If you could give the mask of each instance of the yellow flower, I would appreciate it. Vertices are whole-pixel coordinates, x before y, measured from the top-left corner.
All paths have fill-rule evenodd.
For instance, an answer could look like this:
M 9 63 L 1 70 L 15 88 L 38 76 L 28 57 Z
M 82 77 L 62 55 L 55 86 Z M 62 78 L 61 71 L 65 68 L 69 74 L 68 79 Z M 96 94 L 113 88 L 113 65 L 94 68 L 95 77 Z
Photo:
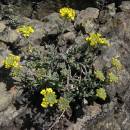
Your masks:
M 47 108 L 48 106 L 52 106 L 51 107 L 56 103 L 57 103 L 56 95 L 54 91 L 53 92 L 52 88 L 46 88 L 48 89 L 44 89 L 40 92 L 44 97 L 42 102 L 41 105 L 43 108 Z
M 103 100 L 105 100 L 107 96 L 106 92 L 104 88 L 98 88 L 100 89 L 96 89 L 96 96 L 102 99 Z
M 90 33 L 90 36 L 85 39 L 88 43 L 89 41 L 90 46 L 95 46 L 99 44 L 100 45 L 110 46 L 110 45 L 107 39 L 106 38 L 102 38 L 102 35 L 98 33 Z
M 76 11 L 74 9 L 66 7 L 62 7 L 64 8 L 61 8 L 59 12 L 61 16 L 67 18 L 65 19 L 74 20 L 76 16 Z
M 111 72 L 108 74 L 108 76 L 110 83 L 114 83 L 112 82 L 117 83 L 119 79 L 118 76 L 117 76 Z
M 116 67 L 116 69 L 120 70 L 122 68 L 122 64 L 121 64 L 120 60 L 119 60 L 115 57 L 113 57 L 111 61 L 112 66 L 115 67 Z
M 45 95 L 46 94 L 46 90 L 44 88 L 40 93 L 40 94 Z
M 52 93 L 53 92 L 52 88 L 47 88 L 46 91 L 48 93 Z
M 105 79 L 105 77 L 102 71 L 98 70 L 97 70 L 94 72 L 96 77 L 97 78 L 102 81 L 106 80 Z
M 21 67 L 20 64 L 20 57 L 18 56 L 16 56 L 10 53 L 5 59 L 3 62 L 3 63 L 6 69 L 7 67 L 7 69 L 10 68 L 17 68 Z
M 31 26 L 24 25 L 20 27 L 17 29 L 17 32 L 21 33 L 24 37 L 29 37 L 34 31 L 33 27 Z
M 47 108 L 48 106 L 48 102 L 44 99 L 43 98 L 41 105 L 43 108 Z

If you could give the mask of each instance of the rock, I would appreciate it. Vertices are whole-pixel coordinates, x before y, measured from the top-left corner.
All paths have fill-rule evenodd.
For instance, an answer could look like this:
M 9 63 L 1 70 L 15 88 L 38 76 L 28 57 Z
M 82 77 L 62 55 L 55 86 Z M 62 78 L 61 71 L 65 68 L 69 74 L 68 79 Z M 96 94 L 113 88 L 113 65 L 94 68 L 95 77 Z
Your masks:
M 85 38 L 87 37 L 85 36 L 81 34 L 82 35 L 78 35 L 75 39 L 75 43 L 79 45 L 84 45 L 82 44 L 86 43 Z
M 86 130 L 85 124 L 87 123 L 85 122 L 89 122 L 88 121 L 93 119 L 94 118 L 99 114 L 102 112 L 101 107 L 99 104 L 94 103 L 94 105 L 87 106 L 87 109 L 85 106 L 84 110 L 85 116 L 84 114 L 83 118 L 78 118 L 76 123 L 71 125 L 69 128 L 66 129 L 68 130 Z M 85 129 L 84 128 L 85 126 Z
M 120 38 L 118 39 L 122 39 L 124 41 L 125 40 L 129 40 L 130 38 L 129 39 L 130 32 L 129 28 L 130 30 L 130 23 L 129 25 L 130 20 L 129 17 L 130 19 L 130 14 L 129 13 L 121 12 L 122 13 L 117 13 L 114 18 L 113 21 L 113 26 L 114 24 L 113 29 L 115 31 L 115 35 L 116 35 Z
M 95 30 L 97 27 L 96 23 L 93 21 L 98 18 L 99 14 L 99 10 L 96 8 L 88 8 L 85 10 L 80 11 L 80 12 L 77 16 L 76 21 L 75 19 L 75 24 L 76 28 L 83 28 L 85 32 L 85 33 L 89 33 Z
M 34 31 L 30 36 L 28 39 L 31 43 L 38 44 L 40 44 L 42 42 L 42 38 L 45 37 L 45 31 L 43 22 L 41 22 L 37 20 L 32 20 L 26 24 L 30 25 L 34 27 Z
M 63 20 L 60 18 L 58 13 L 54 13 L 50 15 L 45 17 L 43 20 L 44 23 L 45 21 L 45 27 L 44 25 L 45 31 L 48 35 L 51 35 L 56 34 L 60 32 L 60 27 L 59 26 L 63 24 Z
M 87 19 L 92 18 L 90 19 L 94 19 L 98 18 L 99 13 L 99 9 L 95 8 L 94 8 L 88 7 L 90 8 L 86 8 L 85 10 L 80 11 L 80 12 L 77 17 L 78 20 L 80 18 L 81 21 Z
M 4 22 L 4 24 L 7 24 L 5 25 L 10 27 L 10 28 L 15 30 L 17 27 L 25 24 L 25 25 L 32 20 L 26 17 L 22 17 L 19 15 L 5 15 L 7 16 L 3 16 L 2 18 Z
M 51 14 L 52 13 L 57 11 L 57 8 L 58 10 L 61 2 L 62 1 L 58 1 L 56 4 L 54 1 L 42 1 L 37 3 L 36 3 L 35 7 L 35 11 L 33 13 L 33 17 L 41 20 L 42 18 L 43 20 L 43 16 L 44 17 Z
M 63 46 L 67 44 L 73 44 L 76 37 L 76 36 L 74 32 L 69 32 L 65 33 L 59 36 L 58 39 L 58 44 L 59 46 Z
M 10 105 L 7 109 L 1 112 L 0 113 L 0 125 L 2 129 L 3 127 L 3 130 L 4 130 L 4 128 L 8 127 L 8 129 L 10 129 L 9 126 L 10 128 L 13 124 L 14 125 L 12 121 L 13 120 L 15 120 L 17 116 L 18 116 L 23 113 L 25 109 L 23 108 L 18 109 L 20 110 L 16 110 L 16 108 L 12 105 Z
M 63 33 L 63 38 L 65 41 L 69 41 L 73 42 L 75 40 L 76 36 L 77 35 L 73 32 L 68 32 L 64 34 Z
M 26 47 L 26 45 L 28 45 L 30 43 L 34 45 L 40 45 L 40 44 L 42 41 L 43 37 L 45 37 L 45 31 L 43 22 L 41 22 L 37 20 L 26 19 L 26 25 L 29 25 L 33 27 L 34 28 L 34 32 L 31 34 L 30 35 L 28 38 L 24 38 L 21 34 L 18 35 L 21 35 L 18 43 L 16 46 Z M 23 20 L 20 21 L 23 22 Z M 22 25 L 24 25 L 23 23 Z
M 0 33 L 0 40 L 6 43 L 12 43 L 16 42 L 19 36 L 17 32 L 14 30 L 12 30 L 9 28 L 3 32 Z
M 4 59 L 5 58 L 0 55 L 0 67 L 4 66 L 3 65 L 3 62 L 2 62 Z
M 6 27 L 6 25 L 2 22 L 0 22 L 0 32 L 3 32 Z
M 10 52 L 7 47 L 6 44 L 5 44 L 2 42 L 0 42 L 0 67 L 4 66 L 3 65 L 3 62 L 4 58 L 9 54 L 7 53 L 11 53 Z
M 124 12 L 120 12 L 115 14 L 114 18 L 111 19 L 110 16 L 106 17 L 106 21 L 99 30 L 101 30 L 99 32 L 106 36 L 107 39 L 109 39 L 112 46 L 112 47 L 105 49 L 104 47 L 103 51 L 104 49 L 102 56 L 97 59 L 95 63 L 96 66 L 94 67 L 101 69 L 102 69 L 103 66 L 107 64 L 109 67 L 110 65 L 110 61 L 112 57 L 117 55 L 118 56 L 120 57 L 120 60 L 124 67 L 119 71 L 117 73 L 119 77 L 119 81 L 118 83 L 113 85 L 105 86 L 107 93 L 110 97 L 110 100 L 113 100 L 116 96 L 118 100 L 118 105 L 119 105 L 115 113 L 113 112 L 108 112 L 112 115 L 107 116 L 103 120 L 100 120 L 97 122 L 95 128 L 93 125 L 85 127 L 85 130 L 101 130 L 99 129 L 108 130 L 110 129 L 115 130 L 121 130 L 121 129 L 125 130 L 129 130 L 130 115 L 128 114 L 130 111 L 130 98 L 129 94 L 130 90 L 130 68 L 129 70 L 130 62 L 129 58 L 130 56 L 130 52 L 128 48 L 130 47 L 130 21 L 130 17 L 129 10 L 128 5 L 129 7 L 129 0 L 128 2 L 125 6 L 125 10 L 124 8 L 124 4 L 121 5 Z M 107 110 L 108 110 L 108 107 L 102 109 Z M 115 106 L 113 110 L 117 108 Z M 122 107 L 121 104 L 124 104 Z M 117 112 L 118 110 L 118 114 Z
M 124 46 L 125 45 L 123 41 L 119 40 L 117 40 L 119 39 L 115 37 L 117 36 L 113 36 L 113 39 L 109 40 L 112 42 L 110 42 L 112 46 L 109 49 L 107 46 L 106 50 L 104 47 L 104 50 L 101 56 L 98 57 L 94 64 L 95 68 L 98 69 L 102 70 L 102 69 L 106 64 L 109 67 L 111 67 L 111 61 L 112 57 L 118 56 L 120 57 L 120 61 L 121 60 L 123 48 L 119 46 L 123 45 L 121 46 Z M 122 70 L 120 70 L 120 71 L 116 73 L 119 77 L 119 82 L 116 84 L 112 84 L 108 86 L 105 87 L 107 91 L 109 96 L 112 98 L 114 98 L 115 94 L 118 93 L 122 98 L 123 96 L 122 94 L 127 90 L 129 83 L 130 78 L 130 74 L 128 72 L 126 68 L 122 68 Z M 112 69 L 110 70 L 109 68 L 109 71 L 113 71 Z M 124 65 L 122 62 L 122 61 L 120 62 Z
M 120 4 L 120 8 L 123 12 L 127 12 L 130 13 L 130 1 L 122 1 L 121 6 Z
M 14 0 L 2 0 L 2 2 L 1 0 L 2 4 L 12 4 L 16 1 Z
M 123 106 L 125 105 L 120 106 L 122 105 L 118 106 L 117 106 L 116 110 L 109 113 L 105 118 L 99 117 L 98 121 L 89 123 L 86 124 L 85 127 L 82 128 L 82 130 L 123 130 L 121 129 L 125 130 L 129 130 L 130 124 L 129 125 L 130 120 L 129 118 L 129 114 L 125 107 Z M 93 125 L 94 124 L 96 125 Z
M 52 13 L 52 14 L 44 18 L 43 21 L 45 24 L 44 25 L 44 29 L 47 35 L 57 35 L 57 34 L 62 32 L 62 33 L 66 31 L 73 31 L 74 29 L 74 27 L 72 23 L 66 20 L 64 20 L 60 17 L 59 13 Z
M 94 105 L 91 105 L 87 107 L 87 112 L 86 110 L 87 114 L 88 115 L 92 117 L 92 118 L 99 114 L 101 111 L 102 113 L 101 106 L 100 105 L 95 103 Z
M 18 15 L 28 17 L 30 17 L 32 13 L 32 5 L 28 2 L 21 2 L 19 5 L 17 4 L 18 5 L 12 4 L 11 3 L 7 5 L 3 4 L 0 5 L 1 7 L 0 13 L 4 15 L 2 16 L 12 15 L 16 15 L 14 16 Z
M 110 16 L 115 16 L 116 12 L 116 10 L 115 3 L 111 3 L 113 4 L 110 4 L 107 6 L 108 12 Z
M 14 5 L 11 7 L 13 10 L 13 14 L 15 15 L 19 15 L 19 14 L 25 17 L 30 17 L 32 14 L 32 5 L 28 3 L 26 4 L 20 4 L 20 6 Z
M 0 112 L 6 109 L 7 109 L 7 108 L 10 104 L 12 100 L 12 96 L 8 91 L 7 93 L 6 86 L 3 82 L 0 82 L 0 96 L 1 94 L 0 103 Z

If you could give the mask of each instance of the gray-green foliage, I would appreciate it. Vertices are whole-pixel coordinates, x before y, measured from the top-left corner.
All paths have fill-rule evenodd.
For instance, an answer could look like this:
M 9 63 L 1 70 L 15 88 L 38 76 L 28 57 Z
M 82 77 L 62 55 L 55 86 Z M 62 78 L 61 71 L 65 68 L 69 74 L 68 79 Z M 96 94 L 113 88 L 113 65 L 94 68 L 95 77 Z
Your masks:
M 65 96 L 64 95 L 71 100 L 72 100 L 76 97 L 81 98 L 79 99 L 86 98 L 87 98 L 91 96 L 95 96 L 95 89 L 99 87 L 98 86 L 102 87 L 102 83 L 101 82 L 97 82 L 93 71 L 93 60 L 94 60 L 96 56 L 95 55 L 96 51 L 85 43 L 81 45 L 75 43 L 61 53 L 58 50 L 59 46 L 56 44 L 50 44 L 46 43 L 43 50 L 40 51 L 40 49 L 32 48 L 33 49 L 32 53 L 26 56 L 24 69 L 25 68 L 27 69 L 26 70 L 21 78 L 23 78 L 22 81 L 26 81 L 26 83 L 30 90 L 41 90 L 41 88 L 45 88 L 46 86 L 50 86 L 56 90 L 59 94 L 60 95 Z M 26 80 L 25 79 L 26 76 Z

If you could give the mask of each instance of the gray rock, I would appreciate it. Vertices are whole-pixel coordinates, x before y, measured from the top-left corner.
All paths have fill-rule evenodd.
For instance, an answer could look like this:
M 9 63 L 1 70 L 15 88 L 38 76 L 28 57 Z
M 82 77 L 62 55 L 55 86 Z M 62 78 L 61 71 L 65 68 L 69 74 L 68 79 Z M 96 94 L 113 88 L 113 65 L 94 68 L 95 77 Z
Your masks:
M 0 103 L 0 112 L 6 109 L 7 109 L 7 108 L 10 104 L 12 100 L 12 96 L 8 91 L 7 93 L 6 86 L 3 82 L 0 82 L 0 96 L 1 94 Z
M 7 47 L 6 44 L 5 44 L 2 42 L 0 42 L 0 67 L 4 66 L 3 65 L 3 61 L 4 59 L 10 52 Z
M 52 13 L 52 14 L 48 16 L 43 19 L 44 25 L 44 29 L 47 35 L 57 35 L 59 33 L 63 33 L 65 31 L 73 31 L 74 29 L 74 27 L 72 23 L 66 20 L 64 20 L 60 17 L 59 13 Z
M 68 32 L 64 34 L 63 35 L 63 39 L 66 41 L 71 41 L 71 42 L 75 40 L 76 36 L 77 35 L 73 32 Z
M 83 127 L 85 128 L 81 130 L 129 130 L 130 125 L 129 122 L 130 122 L 129 113 L 126 109 L 124 105 L 120 106 L 122 105 L 118 106 L 117 106 L 115 111 L 113 111 L 110 113 L 104 118 L 100 117 L 102 118 L 99 118 L 97 122 L 89 123 L 86 124 L 86 127 Z M 92 124 L 94 123 L 95 125 Z M 121 110 L 118 110 L 119 109 Z
M 87 37 L 85 36 L 81 34 L 82 35 L 80 35 L 75 38 L 75 43 L 79 45 L 84 45 L 82 44 L 86 43 L 85 38 Z
M 73 32 L 68 32 L 64 34 L 63 34 L 58 37 L 58 45 L 62 47 L 66 45 L 66 44 L 70 44 L 68 43 L 73 44 L 74 43 L 76 36 L 77 35 Z M 62 49 L 64 48 L 60 48 Z
M 4 60 L 4 57 L 0 55 L 0 67 L 4 66 L 3 65 L 2 61 Z
M 0 41 L 2 41 L 6 43 L 12 43 L 16 42 L 19 36 L 17 32 L 14 30 L 12 30 L 9 28 L 3 32 L 0 33 Z
M 32 20 L 27 18 L 28 19 L 25 19 L 26 21 L 27 22 L 22 24 L 22 25 L 26 24 L 24 25 L 29 25 L 33 27 L 34 28 L 34 32 L 31 34 L 30 35 L 28 38 L 25 38 L 20 34 L 19 33 L 20 37 L 18 44 L 17 43 L 16 47 L 17 45 L 22 47 L 26 47 L 26 45 L 28 45 L 30 43 L 34 45 L 40 45 L 40 44 L 42 41 L 43 37 L 45 37 L 45 34 L 44 23 L 37 20 Z M 23 22 L 23 19 L 19 20 L 22 22 Z
M 1 128 L 5 128 L 8 127 L 9 130 L 11 128 L 9 128 L 11 125 L 15 125 L 12 123 L 12 120 L 16 119 L 16 117 L 23 113 L 25 109 L 23 108 L 18 109 L 20 110 L 16 110 L 16 108 L 12 105 L 10 105 L 7 109 L 1 112 L 0 113 L 0 124 Z
M 34 27 L 34 32 L 32 33 L 28 39 L 31 43 L 38 44 L 42 43 L 41 42 L 43 37 L 45 37 L 45 31 L 43 22 L 41 22 L 37 20 L 32 20 L 26 24 L 30 25 Z
M 130 13 L 130 1 L 122 1 L 121 6 L 120 4 L 120 8 L 122 11 Z
M 0 89 L 1 87 L 0 92 L 2 92 L 6 91 L 6 84 L 2 82 L 0 82 Z
M 84 107 L 84 112 L 87 114 L 81 118 L 78 118 L 76 123 L 71 125 L 70 126 L 70 127 L 66 129 L 68 130 L 87 130 L 85 126 L 86 123 L 88 121 L 94 118 L 99 114 L 102 112 L 101 107 L 99 104 L 94 103 L 94 105 L 89 105 L 91 106 Z M 85 127 L 85 129 L 83 128 Z
M 111 3 L 113 4 L 110 4 L 107 6 L 108 12 L 110 16 L 115 16 L 116 12 L 116 10 L 115 3 Z
M 3 32 L 6 27 L 6 25 L 2 22 L 0 22 L 0 32 Z
M 104 22 L 103 26 L 100 27 L 99 32 L 106 36 L 107 39 L 109 39 L 112 46 L 109 48 L 103 48 L 102 52 L 103 52 L 101 57 L 98 57 L 96 61 L 95 62 L 95 67 L 101 69 L 102 69 L 104 65 L 108 65 L 110 67 L 111 58 L 116 55 L 120 57 L 120 60 L 124 67 L 123 66 L 122 70 L 118 71 L 117 74 L 119 77 L 119 82 L 116 84 L 105 86 L 107 93 L 110 97 L 110 101 L 111 100 L 115 99 L 115 95 L 119 101 L 119 103 L 115 104 L 118 106 L 114 106 L 112 109 L 113 112 L 109 112 L 109 115 L 106 115 L 105 118 L 102 118 L 103 120 L 97 118 L 95 124 L 96 125 L 91 124 L 90 126 L 86 124 L 86 127 L 82 127 L 82 129 L 81 130 L 120 130 L 129 130 L 130 126 L 129 124 L 130 122 L 130 113 L 129 115 L 130 109 L 130 95 L 129 97 L 130 89 L 130 68 L 129 70 L 130 63 L 129 56 L 130 58 L 130 53 L 129 49 L 130 45 L 130 19 L 130 15 L 128 11 L 129 10 L 128 6 L 130 5 L 126 4 L 125 11 L 123 12 L 116 13 L 113 18 L 109 18 L 112 16 L 108 15 L 107 14 L 106 21 L 107 22 Z M 103 108 L 103 112 L 107 112 L 110 108 L 108 106 L 104 106 Z M 121 105 L 124 104 L 123 106 Z
M 30 17 L 32 13 L 32 5 L 28 2 L 24 3 L 26 2 L 22 2 L 20 5 L 20 6 L 14 4 L 10 4 L 6 5 L 5 4 L 1 4 L 1 10 L 0 11 L 2 15 L 3 13 L 3 17 L 5 14 L 6 16 L 9 15 L 18 15 L 28 17 Z
M 94 31 L 97 27 L 99 25 L 95 25 L 97 24 L 93 21 L 97 18 L 98 18 L 99 14 L 99 10 L 96 8 L 88 8 L 85 10 L 80 11 L 80 12 L 77 16 L 77 17 L 75 21 L 75 26 L 78 28 L 83 28 L 86 33 L 94 32 Z
M 63 23 L 63 21 L 60 17 L 58 13 L 54 13 L 48 16 L 43 19 L 43 22 L 45 22 L 45 27 L 44 25 L 45 31 L 48 35 L 53 35 L 54 33 L 54 35 L 60 32 L 60 27 Z
M 38 2 L 36 6 L 36 10 L 32 12 L 34 13 L 32 14 L 34 18 L 40 19 L 40 20 L 44 18 L 42 17 L 44 17 L 51 14 L 52 13 L 57 11 L 57 9 L 59 9 L 61 5 L 60 6 L 61 1 L 56 2 L 54 1 L 40 1 L 42 2 Z
M 90 19 L 88 18 L 94 19 L 98 18 L 99 14 L 99 10 L 97 8 L 93 8 L 89 7 L 90 8 L 86 8 L 85 10 L 80 11 L 80 12 L 77 17 L 77 21 L 79 18 L 81 21 L 85 19 Z

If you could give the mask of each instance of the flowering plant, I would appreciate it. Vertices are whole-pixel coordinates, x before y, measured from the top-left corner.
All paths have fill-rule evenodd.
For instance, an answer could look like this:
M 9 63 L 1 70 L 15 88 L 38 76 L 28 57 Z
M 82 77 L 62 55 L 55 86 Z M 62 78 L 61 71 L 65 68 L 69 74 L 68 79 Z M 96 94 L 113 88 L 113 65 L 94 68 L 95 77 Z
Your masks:
M 25 38 L 29 37 L 34 31 L 34 28 L 32 26 L 26 25 L 22 25 L 24 26 L 21 26 L 17 28 L 17 32 L 21 33 Z
M 19 68 L 20 66 L 20 57 L 12 54 L 10 53 L 5 59 L 3 62 L 5 68 L 9 69 L 10 68 Z
M 86 38 L 86 41 L 91 45 L 89 46 L 94 46 L 94 47 L 98 45 L 102 45 L 109 46 L 110 45 L 107 39 L 102 37 L 102 35 L 98 33 L 90 33 L 90 36 Z
M 66 7 L 64 7 L 60 9 L 59 12 L 61 17 L 65 17 L 66 19 L 74 21 L 73 20 L 75 19 L 76 15 L 76 11 L 74 9 Z
M 57 104 L 57 101 L 55 93 L 52 89 L 53 88 L 46 88 L 48 89 L 44 89 L 40 92 L 44 97 L 42 101 L 41 106 L 44 108 L 48 108 L 46 107 L 51 106 L 52 107 L 56 102 Z

